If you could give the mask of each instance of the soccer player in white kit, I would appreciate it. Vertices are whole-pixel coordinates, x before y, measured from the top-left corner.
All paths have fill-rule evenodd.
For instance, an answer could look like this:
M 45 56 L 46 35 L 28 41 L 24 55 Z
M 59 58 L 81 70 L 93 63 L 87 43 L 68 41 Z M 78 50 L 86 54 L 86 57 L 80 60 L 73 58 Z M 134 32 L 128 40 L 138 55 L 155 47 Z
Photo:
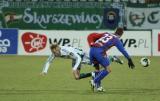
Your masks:
M 81 63 L 85 64 L 89 64 L 90 63 L 89 58 L 86 54 L 85 52 L 84 52 L 80 49 L 72 47 L 62 46 L 58 46 L 57 44 L 53 44 L 53 46 L 52 44 L 50 48 L 52 52 L 52 53 L 47 60 L 44 66 L 41 74 L 44 75 L 46 75 L 48 70 L 51 63 L 55 57 L 70 57 L 72 60 L 72 68 L 73 74 L 76 80 L 82 79 L 83 78 L 90 77 L 91 75 L 91 73 L 82 73 L 80 74 Z

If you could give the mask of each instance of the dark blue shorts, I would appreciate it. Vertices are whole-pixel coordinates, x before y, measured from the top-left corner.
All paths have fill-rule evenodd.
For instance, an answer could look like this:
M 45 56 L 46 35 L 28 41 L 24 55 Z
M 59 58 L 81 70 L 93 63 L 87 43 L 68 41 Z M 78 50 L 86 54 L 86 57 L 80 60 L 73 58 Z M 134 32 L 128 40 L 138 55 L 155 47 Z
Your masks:
M 90 53 L 89 56 L 90 54 L 90 59 L 91 63 L 95 64 L 93 63 L 96 61 L 105 68 L 109 66 L 110 62 L 110 61 L 108 57 L 104 55 L 104 49 L 102 48 L 95 47 L 91 47 L 90 49 Z

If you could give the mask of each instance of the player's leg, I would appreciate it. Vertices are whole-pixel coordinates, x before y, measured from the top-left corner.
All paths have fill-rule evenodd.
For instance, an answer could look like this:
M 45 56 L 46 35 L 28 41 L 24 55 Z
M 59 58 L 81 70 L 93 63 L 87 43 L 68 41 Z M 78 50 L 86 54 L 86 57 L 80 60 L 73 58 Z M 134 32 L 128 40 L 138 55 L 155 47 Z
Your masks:
M 94 82 L 93 85 L 94 83 L 94 87 L 93 91 L 104 92 L 106 90 L 100 85 L 102 84 L 98 82 L 102 82 L 100 81 L 104 79 L 103 78 L 107 76 L 111 71 L 109 67 L 108 67 L 106 71 L 105 69 L 99 72 L 99 73 L 95 78 L 93 82 Z
M 94 80 L 97 75 L 98 75 L 100 71 L 100 67 L 99 64 L 96 59 L 94 59 L 94 63 L 93 66 L 95 69 L 96 70 L 92 72 L 92 80 Z M 97 85 L 100 86 L 101 86 L 101 82 L 98 82 Z
M 102 70 L 100 72 L 95 78 L 94 81 L 95 83 L 99 82 L 112 71 L 111 70 L 108 66 L 107 68 L 105 68 Z
M 92 76 L 92 81 L 91 79 L 90 84 L 99 73 L 100 67 L 99 68 L 99 64 L 95 59 L 91 59 L 93 60 L 93 63 L 90 63 L 89 57 L 83 57 L 82 60 L 82 64 L 86 64 L 91 65 L 95 68 L 95 71 L 88 73 L 81 73 L 79 79 L 85 78 L 91 76 Z M 103 88 L 101 86 L 101 82 L 98 82 L 97 84 L 100 88 L 101 87 L 102 90 Z M 95 88 L 93 87 L 91 83 L 91 89 Z M 91 55 L 90 57 L 92 57 Z
M 123 62 L 119 57 L 115 56 L 108 56 L 108 57 L 110 61 L 111 62 L 115 62 L 121 64 L 123 64 Z
M 100 69 L 99 64 L 93 56 L 92 58 L 92 55 L 89 57 L 85 55 L 82 59 L 82 62 L 80 63 L 90 65 L 94 67 L 95 69 L 95 71 L 91 72 L 92 76 L 92 79 L 94 79 L 94 77 L 98 74 Z M 80 74 L 85 75 L 83 73 Z M 91 59 L 92 62 L 90 62 Z
M 99 73 L 100 67 L 99 68 L 99 63 L 94 56 L 94 48 L 91 48 L 90 50 L 90 54 L 89 55 L 91 56 L 89 56 L 91 64 L 93 65 L 94 68 L 95 66 L 95 70 L 96 71 L 92 72 L 92 76 L 93 80 Z
M 95 64 L 95 60 L 96 60 L 98 64 L 99 62 L 99 60 L 97 60 L 97 57 L 100 57 L 97 55 L 103 52 L 103 50 L 98 48 L 98 49 L 94 47 L 93 46 L 90 50 L 90 59 L 91 63 Z M 99 80 L 95 82 L 94 81 L 100 73 L 98 70 L 97 76 L 95 76 L 94 80 L 91 80 L 91 86 L 93 91 L 96 87 L 97 88 L 101 86 L 100 85 L 101 80 Z
M 109 67 L 108 67 L 110 64 L 109 58 L 107 56 L 103 56 L 105 55 L 101 53 L 101 49 L 100 52 L 98 49 L 96 52 L 95 50 L 95 55 L 96 53 L 95 57 L 100 64 L 104 67 L 104 69 L 100 71 L 98 75 L 96 76 L 94 80 L 95 86 L 97 86 L 98 89 L 98 86 L 96 84 L 102 80 L 102 78 L 103 80 L 105 76 L 106 77 L 111 71 Z

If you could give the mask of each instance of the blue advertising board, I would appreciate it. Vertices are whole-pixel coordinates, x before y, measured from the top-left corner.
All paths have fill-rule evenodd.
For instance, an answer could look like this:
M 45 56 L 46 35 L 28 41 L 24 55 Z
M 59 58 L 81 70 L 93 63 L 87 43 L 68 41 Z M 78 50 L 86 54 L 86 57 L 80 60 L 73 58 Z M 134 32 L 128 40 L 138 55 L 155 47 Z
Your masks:
M 0 54 L 17 54 L 18 42 L 18 30 L 16 29 L 0 29 Z
M 120 20 L 119 11 L 119 9 L 113 8 L 105 8 L 104 11 L 104 17 L 103 22 L 106 27 L 106 28 L 113 29 L 117 28 L 118 24 Z

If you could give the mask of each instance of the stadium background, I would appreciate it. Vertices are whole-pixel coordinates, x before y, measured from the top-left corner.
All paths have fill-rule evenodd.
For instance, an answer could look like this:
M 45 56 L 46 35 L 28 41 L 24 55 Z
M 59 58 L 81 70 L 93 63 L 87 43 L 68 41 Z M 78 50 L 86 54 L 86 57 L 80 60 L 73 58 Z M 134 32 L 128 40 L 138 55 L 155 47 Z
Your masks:
M 0 100 L 9 101 L 73 101 L 80 101 L 83 99 L 87 101 L 103 100 L 118 101 L 159 101 L 160 87 L 159 85 L 160 81 L 159 76 L 160 45 L 160 0 L 1 0 L 0 3 Z M 118 27 L 123 27 L 125 30 L 124 35 L 121 39 L 125 47 L 132 56 L 137 68 L 132 71 L 128 70 L 127 63 L 123 57 L 120 58 L 126 62 L 122 67 L 117 64 L 113 64 L 112 66 L 114 72 L 104 82 L 105 86 L 107 86 L 107 92 L 102 94 L 94 94 L 90 90 L 87 80 L 74 81 L 70 73 L 70 60 L 64 60 L 59 58 L 55 60 L 47 77 L 40 77 L 39 74 L 47 57 L 50 53 L 49 46 L 56 41 L 60 45 L 67 45 L 81 48 L 88 52 L 89 48 L 86 41 L 87 35 L 93 32 L 113 32 Z M 140 58 L 145 56 L 151 60 L 151 65 L 147 68 L 143 68 L 139 63 Z M 112 49 L 108 54 L 122 56 L 116 49 Z M 84 71 L 92 71 L 94 68 L 84 68 Z M 121 72 L 125 72 L 122 75 Z

